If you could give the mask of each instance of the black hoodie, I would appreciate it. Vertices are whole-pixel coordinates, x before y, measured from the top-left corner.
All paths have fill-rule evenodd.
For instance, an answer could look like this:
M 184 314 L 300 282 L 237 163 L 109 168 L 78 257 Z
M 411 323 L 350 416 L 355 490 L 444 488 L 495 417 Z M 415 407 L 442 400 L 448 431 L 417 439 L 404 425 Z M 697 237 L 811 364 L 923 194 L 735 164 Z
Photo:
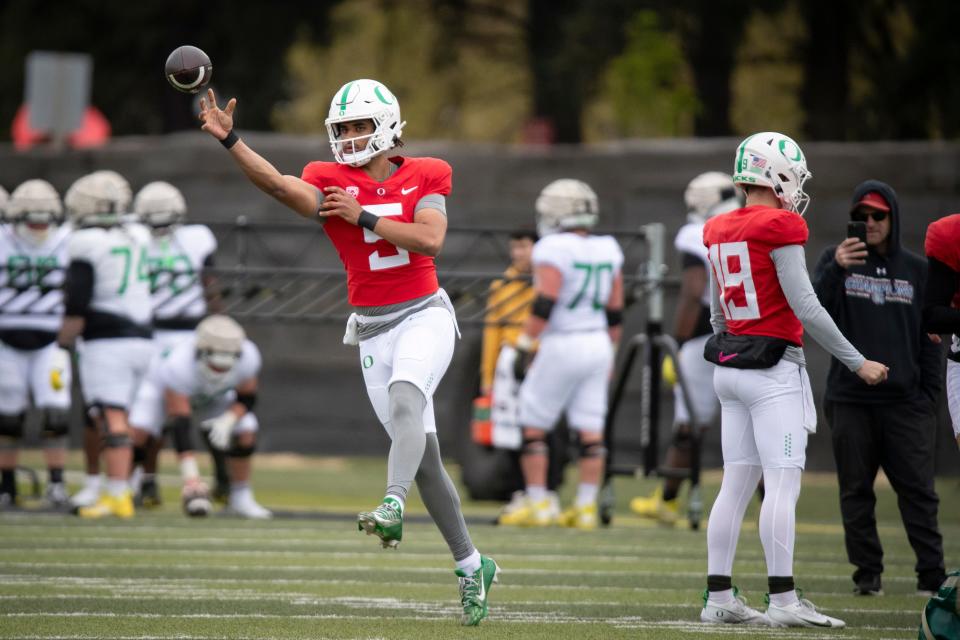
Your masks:
M 814 270 L 814 288 L 821 302 L 844 335 L 868 359 L 877 361 L 889 366 L 889 379 L 878 385 L 870 387 L 833 357 L 826 385 L 825 400 L 873 404 L 911 402 L 933 410 L 942 389 L 942 349 L 928 338 L 922 329 L 922 301 L 927 275 L 926 259 L 901 247 L 899 206 L 894 189 L 882 182 L 868 179 L 854 190 L 852 203 L 857 203 L 869 192 L 878 192 L 889 203 L 891 224 L 886 255 L 880 255 L 869 248 L 865 264 L 845 270 L 834 260 L 836 245 L 825 249 Z

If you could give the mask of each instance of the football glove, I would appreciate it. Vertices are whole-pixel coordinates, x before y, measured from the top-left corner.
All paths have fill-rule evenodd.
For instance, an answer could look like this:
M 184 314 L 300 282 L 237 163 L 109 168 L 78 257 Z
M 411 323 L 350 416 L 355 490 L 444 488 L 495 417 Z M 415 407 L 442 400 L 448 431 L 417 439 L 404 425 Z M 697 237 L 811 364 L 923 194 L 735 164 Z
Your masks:
M 51 354 L 49 379 L 51 387 L 54 391 L 60 391 L 64 389 L 69 376 L 71 364 L 71 357 L 70 352 L 61 347 L 57 347 L 55 351 Z
M 228 449 L 233 429 L 239 419 L 233 411 L 228 410 L 219 416 L 202 421 L 200 425 L 201 429 L 207 432 L 210 443 L 216 449 L 224 451 Z

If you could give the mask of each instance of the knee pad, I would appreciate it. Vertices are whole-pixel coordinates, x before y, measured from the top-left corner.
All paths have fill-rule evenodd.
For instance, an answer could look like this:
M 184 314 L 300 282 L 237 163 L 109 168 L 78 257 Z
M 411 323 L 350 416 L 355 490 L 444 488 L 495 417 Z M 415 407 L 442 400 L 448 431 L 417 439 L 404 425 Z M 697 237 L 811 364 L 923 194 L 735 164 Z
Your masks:
M 18 414 L 0 414 L 0 438 L 14 440 L 18 440 L 22 438 L 24 434 L 24 428 L 23 426 L 25 414 L 21 413 Z
M 607 450 L 602 441 L 585 443 L 581 441 L 579 444 L 579 455 L 580 459 L 597 458 L 606 458 Z
M 546 441 L 546 433 L 533 437 L 523 436 L 522 454 L 537 455 L 545 455 L 549 453 L 549 448 Z
M 125 433 L 121 434 L 111 433 L 107 433 L 104 438 L 104 446 L 107 448 L 123 448 L 131 446 L 131 440 L 129 434 Z
M 171 419 L 167 426 L 171 433 L 175 450 L 179 454 L 195 450 L 195 446 L 192 437 L 193 433 L 191 419 L 186 416 L 178 416 Z
M 255 450 L 255 445 L 244 446 L 235 442 L 227 453 L 229 457 L 240 458 L 248 458 L 252 456 Z
M 53 439 L 66 437 L 69 433 L 69 410 L 53 408 L 48 408 L 44 410 L 44 425 L 40 436 L 46 439 Z

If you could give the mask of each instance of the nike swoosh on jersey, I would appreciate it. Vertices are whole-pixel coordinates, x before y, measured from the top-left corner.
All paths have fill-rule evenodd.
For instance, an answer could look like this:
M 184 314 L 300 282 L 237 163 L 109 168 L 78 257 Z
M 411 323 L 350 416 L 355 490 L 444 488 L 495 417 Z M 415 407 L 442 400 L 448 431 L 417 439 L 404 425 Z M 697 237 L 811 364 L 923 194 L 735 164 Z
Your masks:
M 736 357 L 737 357 L 738 353 L 729 354 L 725 354 L 721 351 L 718 355 L 718 358 L 721 363 L 726 362 Z
M 402 195 L 406 195 L 417 189 L 419 185 L 408 188 L 403 188 L 401 189 L 401 193 Z

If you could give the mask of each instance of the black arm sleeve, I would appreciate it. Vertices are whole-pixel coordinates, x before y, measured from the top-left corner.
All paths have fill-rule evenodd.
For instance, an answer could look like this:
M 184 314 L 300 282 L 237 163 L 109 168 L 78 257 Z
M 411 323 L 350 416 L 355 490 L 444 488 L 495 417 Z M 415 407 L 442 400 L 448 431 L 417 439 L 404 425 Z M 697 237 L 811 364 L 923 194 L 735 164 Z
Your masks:
M 92 265 L 87 261 L 73 260 L 69 265 L 66 275 L 64 287 L 65 309 L 65 316 L 85 316 L 93 296 L 94 274 Z
M 923 328 L 925 332 L 939 334 L 960 334 L 960 309 L 951 308 L 951 303 L 954 296 L 960 289 L 960 274 L 935 258 L 928 257 L 928 275 L 924 294 L 923 311 Z

